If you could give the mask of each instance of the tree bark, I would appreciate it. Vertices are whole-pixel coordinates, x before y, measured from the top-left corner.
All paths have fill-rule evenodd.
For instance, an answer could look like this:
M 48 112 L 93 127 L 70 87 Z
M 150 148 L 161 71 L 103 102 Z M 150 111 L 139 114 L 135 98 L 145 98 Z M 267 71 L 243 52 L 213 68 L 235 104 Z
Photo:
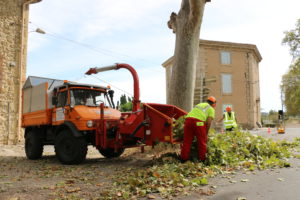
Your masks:
M 171 76 L 170 83 L 170 87 L 168 90 L 167 99 L 167 103 L 175 105 L 187 111 L 191 110 L 193 106 L 193 102 L 195 82 L 195 74 L 197 61 L 198 57 L 199 41 L 200 30 L 204 9 L 205 4 L 209 0 L 182 0 L 181 7 L 178 15 L 173 12 L 170 17 L 170 21 L 168 23 L 168 27 L 173 30 L 176 35 L 176 40 L 174 56 Z

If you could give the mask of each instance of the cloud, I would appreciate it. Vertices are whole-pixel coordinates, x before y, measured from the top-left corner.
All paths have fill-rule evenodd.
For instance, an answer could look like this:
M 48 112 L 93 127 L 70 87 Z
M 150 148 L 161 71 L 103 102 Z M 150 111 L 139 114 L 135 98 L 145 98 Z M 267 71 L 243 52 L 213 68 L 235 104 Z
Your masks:
M 167 30 L 166 23 L 171 12 L 179 4 L 179 0 L 175 4 L 173 0 L 162 0 L 158 1 L 148 0 L 99 0 L 75 0 L 53 0 L 49 1 L 43 1 L 37 4 L 30 5 L 30 29 L 42 28 L 49 35 L 42 38 L 36 36 L 36 34 L 30 34 L 29 52 L 33 52 L 41 48 L 50 48 L 49 45 L 55 43 L 63 37 L 88 44 L 97 44 L 98 47 L 103 48 L 103 44 L 109 42 L 114 47 L 114 41 L 121 40 L 126 41 L 127 39 L 134 38 L 145 33 L 151 34 L 153 30 L 160 31 L 159 26 L 161 22 Z M 48 37 L 53 34 L 55 38 Z
M 153 17 L 157 17 L 158 12 L 165 9 L 161 8 L 168 7 L 173 8 L 174 0 L 162 0 L 158 1 L 148 0 L 91 0 L 88 1 L 84 0 L 75 0 L 77 1 L 69 0 L 53 0 L 49 1 L 41 1 L 43 2 L 31 5 L 30 19 L 37 24 L 46 26 L 51 30 L 57 33 L 70 32 L 70 30 L 76 30 L 78 35 L 83 38 L 95 36 L 101 33 L 106 34 L 114 31 L 135 28 L 145 23 L 149 23 Z
M 281 108 L 280 90 L 279 88 L 281 77 L 287 70 L 291 61 L 287 47 L 281 45 L 281 41 L 284 36 L 283 32 L 292 29 L 299 15 L 298 10 L 300 6 L 300 1 L 296 0 L 288 0 L 284 2 L 269 0 L 260 1 L 258 0 L 249 1 L 231 0 L 229 1 L 219 1 L 216 3 L 212 2 L 206 5 L 205 13 L 201 31 L 201 38 L 214 40 L 255 44 L 258 48 L 263 58 L 262 62 L 260 64 L 260 70 L 261 104 L 262 108 L 267 111 L 271 109 L 277 109 Z
M 140 101 L 148 103 L 166 103 L 166 94 L 165 72 L 164 68 L 154 71 L 150 68 L 146 68 L 142 69 L 136 69 L 139 78 L 140 96 Z M 110 85 L 115 92 L 115 100 L 118 100 L 122 94 L 126 94 L 128 96 L 133 96 L 134 93 L 133 88 L 133 78 L 129 71 L 121 69 L 116 71 L 114 70 L 102 73 L 97 74 L 92 76 L 87 76 L 77 81 L 82 83 L 86 83 L 105 86 Z M 111 77 L 121 77 L 118 79 L 111 79 Z
M 128 0 L 126 1 L 122 0 L 118 0 L 113 2 L 110 0 L 105 0 L 98 3 L 94 3 L 91 13 L 84 21 L 80 34 L 82 38 L 91 37 L 100 34 L 109 34 L 112 32 L 117 31 L 137 29 L 145 24 L 145 23 L 151 25 L 152 22 L 151 19 L 156 16 L 157 13 L 162 7 L 171 5 L 172 0 L 162 0 L 158 1 L 148 0 Z
M 175 41 L 174 34 L 167 28 L 166 24 L 172 11 L 178 12 L 182 0 L 65 0 L 45 0 L 39 3 L 30 5 L 30 28 L 34 29 L 38 27 L 49 33 L 54 33 L 59 36 L 40 35 L 33 33 L 29 34 L 28 74 L 51 76 L 52 78 L 75 79 L 81 78 L 87 67 L 95 65 L 104 65 L 119 62 L 127 62 L 136 68 L 141 77 L 141 93 L 143 98 L 148 99 L 152 102 L 164 95 L 165 85 L 164 71 L 160 64 L 173 54 Z M 264 60 L 260 63 L 260 79 L 262 107 L 266 110 L 281 107 L 279 86 L 282 74 L 286 72 L 291 60 L 287 47 L 280 45 L 284 30 L 292 30 L 299 15 L 300 0 L 277 1 L 271 0 L 254 0 L 250 1 L 232 0 L 216 0 L 206 4 L 200 38 L 221 41 L 251 43 L 257 46 Z M 122 73 L 110 74 L 101 74 L 102 78 L 125 87 L 131 78 Z M 63 40 L 60 36 L 86 44 L 90 45 L 94 50 Z M 143 69 L 153 70 L 144 73 Z

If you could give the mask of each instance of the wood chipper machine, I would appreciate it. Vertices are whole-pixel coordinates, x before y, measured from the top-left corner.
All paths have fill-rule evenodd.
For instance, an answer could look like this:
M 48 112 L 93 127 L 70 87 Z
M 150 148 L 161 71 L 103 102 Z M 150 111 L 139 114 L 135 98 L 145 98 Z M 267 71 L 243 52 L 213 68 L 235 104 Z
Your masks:
M 119 157 L 123 153 L 125 148 L 135 147 L 152 146 L 159 142 L 165 142 L 174 144 L 179 142 L 173 136 L 173 125 L 174 121 L 187 112 L 175 106 L 171 105 L 151 103 L 145 103 L 141 104 L 140 100 L 139 83 L 139 78 L 134 68 L 127 64 L 115 64 L 115 65 L 99 68 L 91 68 L 85 73 L 88 75 L 111 70 L 126 69 L 130 71 L 133 77 L 134 90 L 134 94 L 132 102 L 133 107 L 131 112 L 121 112 L 115 108 L 113 101 L 113 92 L 110 88 L 93 85 L 59 80 L 39 77 L 28 77 L 23 87 L 22 104 L 22 127 L 25 128 L 25 152 L 28 159 L 39 159 L 42 155 L 44 145 L 54 145 L 56 156 L 63 164 L 78 164 L 85 160 L 87 152 L 87 146 L 92 145 L 97 148 L 102 155 L 107 158 Z
M 124 150 L 126 148 L 134 146 L 145 145 L 152 146 L 158 142 L 165 142 L 174 144 L 180 142 L 173 138 L 172 128 L 173 130 L 173 121 L 177 119 L 181 116 L 187 114 L 184 110 L 172 105 L 149 103 L 145 103 L 141 104 L 140 100 L 139 83 L 139 79 L 137 73 L 133 67 L 127 64 L 114 64 L 116 65 L 98 68 L 90 68 L 85 75 L 89 75 L 111 70 L 125 69 L 129 70 L 133 78 L 133 84 L 134 94 L 132 102 L 132 112 L 122 112 L 120 119 L 106 119 L 105 116 L 104 104 L 100 104 L 100 118 L 96 123 L 96 143 L 95 145 L 105 157 L 112 157 L 119 156 Z

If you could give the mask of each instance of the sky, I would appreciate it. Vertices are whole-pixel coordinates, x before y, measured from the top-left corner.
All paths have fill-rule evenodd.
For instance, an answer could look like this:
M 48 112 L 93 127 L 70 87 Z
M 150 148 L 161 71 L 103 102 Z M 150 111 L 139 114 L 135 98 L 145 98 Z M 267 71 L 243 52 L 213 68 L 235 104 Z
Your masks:
M 83 74 L 91 67 L 99 67 L 119 63 L 126 63 L 132 65 L 138 73 L 140 81 L 141 102 L 166 103 L 165 71 L 161 64 L 173 55 L 175 44 L 175 36 L 167 26 L 171 12 L 179 12 L 181 0 L 62 0 L 42 0 L 42 2 L 30 5 L 30 15 L 28 47 L 27 75 L 37 76 L 88 83 L 99 84 L 104 86 L 109 85 L 114 89 L 117 97 L 122 94 L 133 95 L 133 82 L 130 73 L 123 69 L 116 71 L 104 72 L 89 77 Z M 260 83 L 261 105 L 262 111 L 276 110 L 281 109 L 280 81 L 283 74 L 287 72 L 288 68 L 292 61 L 288 47 L 281 44 L 285 31 L 294 29 L 296 22 L 300 17 L 299 11 L 300 5 L 300 0 L 287 0 L 283 1 L 275 0 L 214 0 L 206 4 L 200 34 L 201 39 L 220 41 L 255 44 L 260 52 L 263 58 L 259 65 L 260 69 Z M 40 34 L 34 31 L 38 28 L 44 30 L 47 34 Z

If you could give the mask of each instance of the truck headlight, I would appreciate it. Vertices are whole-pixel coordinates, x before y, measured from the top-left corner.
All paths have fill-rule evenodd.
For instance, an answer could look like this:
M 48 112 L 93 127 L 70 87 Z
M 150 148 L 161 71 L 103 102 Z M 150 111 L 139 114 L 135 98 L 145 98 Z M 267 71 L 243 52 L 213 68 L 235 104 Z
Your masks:
M 88 128 L 92 128 L 94 124 L 92 120 L 88 120 L 86 123 L 86 124 Z

